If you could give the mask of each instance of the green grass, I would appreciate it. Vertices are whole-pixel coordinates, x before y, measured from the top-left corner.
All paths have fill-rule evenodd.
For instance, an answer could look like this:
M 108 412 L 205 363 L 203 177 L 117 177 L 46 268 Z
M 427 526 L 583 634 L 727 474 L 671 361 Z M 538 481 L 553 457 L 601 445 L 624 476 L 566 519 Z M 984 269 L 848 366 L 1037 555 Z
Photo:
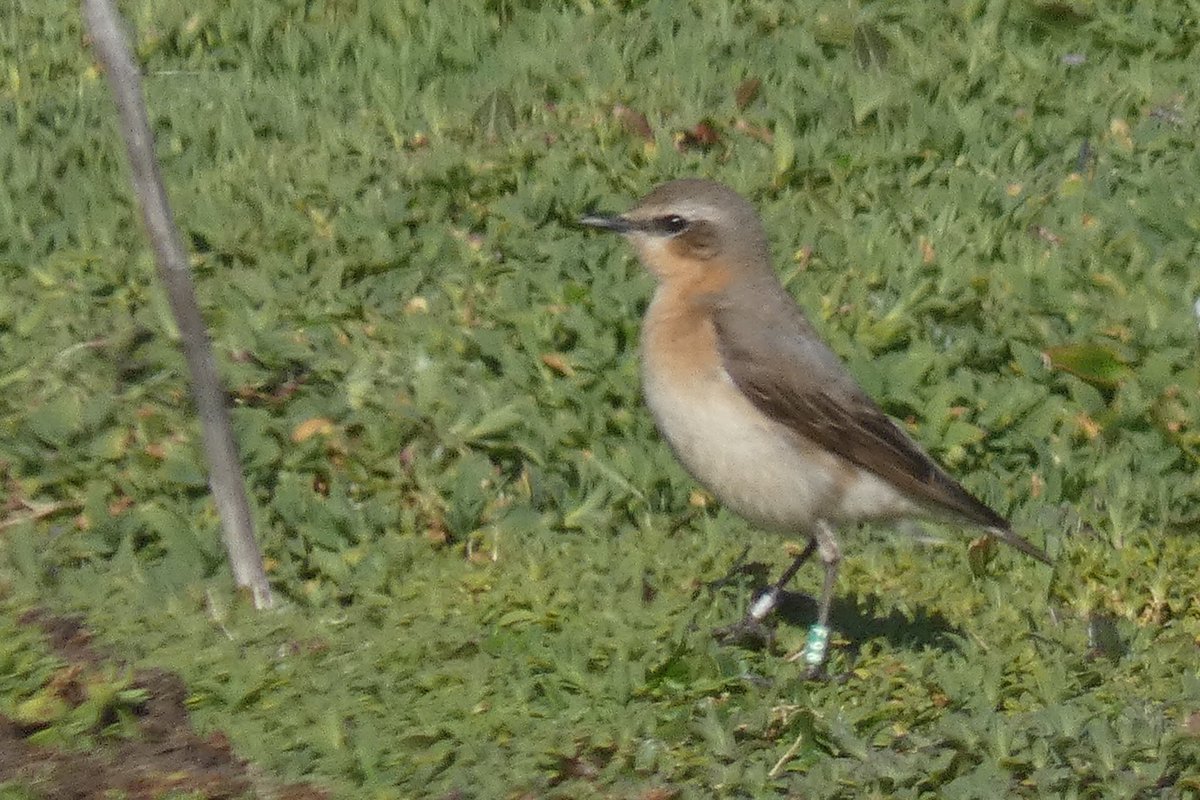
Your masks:
M 228 731 L 236 750 L 282 780 L 310 779 L 344 797 L 710 797 L 1182 797 L 1200 794 L 1200 471 L 1200 380 L 1194 300 L 1200 293 L 1200 164 L 1195 66 L 1200 34 L 1195 3 L 896 2 L 576 3 L 128 2 L 164 170 L 226 379 L 264 551 L 283 609 L 259 615 L 232 599 L 179 353 L 132 203 L 107 91 L 84 51 L 75 5 L 13 0 L 0 17 L 0 581 L 6 618 L 35 603 L 82 611 L 103 642 L 138 661 L 180 671 L 200 727 Z M 636 362 L 638 320 L 652 286 L 619 242 L 575 229 L 571 220 L 591 208 L 620 210 L 661 180 L 693 174 L 721 179 L 761 208 L 784 280 L 869 391 L 957 475 L 1057 559 L 1053 571 L 1008 551 L 967 553 L 967 536 L 938 528 L 939 547 L 877 529 L 849 535 L 837 596 L 832 671 L 850 671 L 845 683 L 807 684 L 779 654 L 803 642 L 806 615 L 782 623 L 777 653 L 718 647 L 708 632 L 742 613 L 751 581 L 710 593 L 697 584 L 722 576 L 745 542 L 774 574 L 788 561 L 783 543 L 696 499 L 640 402 Z M 40 645 L 6 633 L 0 660 L 27 665 L 4 688 L 6 709 L 36 693 Z M 678 147 L 679 135 L 706 120 L 721 136 L 710 149 Z M 619 103 L 648 118 L 649 142 L 612 113 Z M 750 78 L 762 84 L 743 110 L 734 94 Z M 807 567 L 796 587 L 815 591 L 818 570 Z

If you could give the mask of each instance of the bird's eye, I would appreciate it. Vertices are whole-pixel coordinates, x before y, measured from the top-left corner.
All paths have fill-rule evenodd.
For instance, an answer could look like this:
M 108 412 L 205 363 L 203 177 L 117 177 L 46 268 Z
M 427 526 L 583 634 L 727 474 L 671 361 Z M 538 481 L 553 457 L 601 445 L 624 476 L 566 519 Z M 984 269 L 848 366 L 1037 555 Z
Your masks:
M 690 223 L 684 218 L 678 215 L 669 215 L 660 217 L 655 220 L 655 227 L 659 229 L 663 234 L 674 235 L 680 233 L 686 229 Z

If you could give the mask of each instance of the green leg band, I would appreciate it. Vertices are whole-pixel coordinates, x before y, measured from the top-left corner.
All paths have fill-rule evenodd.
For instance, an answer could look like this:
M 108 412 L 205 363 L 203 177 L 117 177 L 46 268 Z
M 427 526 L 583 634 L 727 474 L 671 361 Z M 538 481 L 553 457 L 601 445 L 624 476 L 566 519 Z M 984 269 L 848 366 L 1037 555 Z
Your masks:
M 830 630 L 826 625 L 813 625 L 809 630 L 804 651 L 804 659 L 809 666 L 814 667 L 821 665 L 825 659 Z

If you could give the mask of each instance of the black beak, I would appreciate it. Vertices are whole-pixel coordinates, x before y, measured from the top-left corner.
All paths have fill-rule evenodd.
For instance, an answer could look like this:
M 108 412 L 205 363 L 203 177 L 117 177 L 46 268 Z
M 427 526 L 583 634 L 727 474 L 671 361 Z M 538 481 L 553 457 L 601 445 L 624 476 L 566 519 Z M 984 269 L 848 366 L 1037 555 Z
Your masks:
M 580 225 L 623 234 L 633 231 L 637 228 L 629 219 L 618 215 L 587 214 L 577 220 Z

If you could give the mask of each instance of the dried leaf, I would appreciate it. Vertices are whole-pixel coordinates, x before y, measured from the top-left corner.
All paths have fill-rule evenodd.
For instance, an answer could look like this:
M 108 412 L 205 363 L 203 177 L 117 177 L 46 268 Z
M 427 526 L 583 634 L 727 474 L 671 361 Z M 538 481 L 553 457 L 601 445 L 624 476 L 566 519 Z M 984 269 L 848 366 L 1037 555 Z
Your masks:
M 762 84 L 761 80 L 757 78 L 749 78 L 740 83 L 735 92 L 735 102 L 738 109 L 743 110 L 747 107 L 759 96 Z
M 739 132 L 765 144 L 771 144 L 774 139 L 774 134 L 767 128 L 752 125 L 744 119 L 739 118 L 734 124 L 734 129 Z
M 1088 440 L 1094 440 L 1099 436 L 1102 430 L 1100 424 L 1084 412 L 1076 416 L 1075 421 L 1078 427 Z
M 972 573 L 977 578 L 982 578 L 986 573 L 988 564 L 994 557 L 996 550 L 995 538 L 989 535 L 983 535 L 972 540 L 968 547 L 968 563 Z
M 932 264 L 936 259 L 936 254 L 933 246 L 929 239 L 924 236 L 920 236 L 918 242 L 922 257 L 922 263 L 926 265 Z
M 563 354 L 559 353 L 546 353 L 541 356 L 541 360 L 544 365 L 559 375 L 566 377 L 572 377 L 575 373 L 573 368 Z
M 1124 119 L 1114 118 L 1110 123 L 1110 134 L 1118 146 L 1127 151 L 1132 151 L 1134 147 L 1129 124 Z
M 633 109 L 618 103 L 613 108 L 613 116 L 625 131 L 648 142 L 652 142 L 654 138 L 653 130 L 645 115 Z
M 291 436 L 292 441 L 299 444 L 316 435 L 328 435 L 334 431 L 334 424 L 331 420 L 321 417 L 314 417 L 299 423 L 293 430 Z
M 677 133 L 675 137 L 675 147 L 681 152 L 691 149 L 707 150 L 720 143 L 720 135 L 713 125 L 707 120 L 703 120 L 690 130 Z

